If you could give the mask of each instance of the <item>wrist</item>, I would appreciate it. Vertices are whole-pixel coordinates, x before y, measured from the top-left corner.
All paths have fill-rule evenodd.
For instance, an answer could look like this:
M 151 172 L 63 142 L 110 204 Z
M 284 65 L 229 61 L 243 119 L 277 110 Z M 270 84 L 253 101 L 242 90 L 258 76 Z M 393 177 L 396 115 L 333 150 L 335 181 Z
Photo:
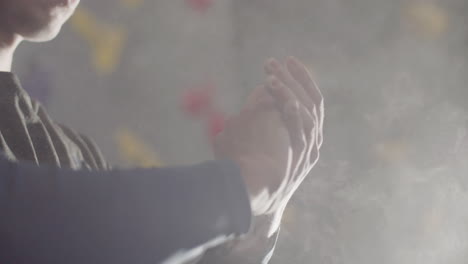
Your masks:
M 253 159 L 243 158 L 239 158 L 236 162 L 239 166 L 241 175 L 244 180 L 251 205 L 252 213 L 255 216 L 257 216 L 269 214 L 270 208 L 272 207 L 273 199 L 271 193 L 269 189 L 261 179 L 262 172 L 260 171 L 258 166 L 252 166 L 251 161 Z
M 258 196 L 261 191 L 262 187 L 260 182 L 258 182 L 258 178 L 256 176 L 259 172 L 255 172 L 253 168 L 249 164 L 250 162 L 248 158 L 238 158 L 234 159 L 234 161 L 237 165 L 239 169 L 241 176 L 244 181 L 247 191 L 250 197 Z

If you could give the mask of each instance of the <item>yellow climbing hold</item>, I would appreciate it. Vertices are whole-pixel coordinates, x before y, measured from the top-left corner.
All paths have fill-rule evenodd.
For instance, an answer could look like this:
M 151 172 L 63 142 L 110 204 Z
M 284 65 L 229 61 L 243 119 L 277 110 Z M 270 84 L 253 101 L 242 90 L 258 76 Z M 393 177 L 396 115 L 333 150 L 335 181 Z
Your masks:
M 409 18 L 410 24 L 415 27 L 418 32 L 424 34 L 425 36 L 436 37 L 440 36 L 444 32 L 446 31 L 449 25 L 449 18 L 445 10 L 433 3 L 426 3 L 420 2 L 411 4 L 407 9 L 407 14 Z
M 408 153 L 408 147 L 406 143 L 402 141 L 392 141 L 388 142 L 384 142 L 380 143 L 375 146 L 375 150 L 379 158 L 387 162 L 396 162 L 404 160 L 407 157 Z
M 89 12 L 86 9 L 78 8 L 71 20 L 72 28 L 80 34 L 90 45 L 92 49 L 92 61 L 96 70 L 100 74 L 109 74 L 113 72 L 119 64 L 126 37 L 126 31 L 121 28 L 105 24 L 101 22 Z
M 150 148 L 146 142 L 137 136 L 133 133 L 126 129 L 122 129 L 117 131 L 115 139 L 118 145 L 118 149 L 121 156 L 122 160 L 128 163 L 129 165 L 147 168 L 154 167 L 161 167 L 162 163 L 157 152 Z

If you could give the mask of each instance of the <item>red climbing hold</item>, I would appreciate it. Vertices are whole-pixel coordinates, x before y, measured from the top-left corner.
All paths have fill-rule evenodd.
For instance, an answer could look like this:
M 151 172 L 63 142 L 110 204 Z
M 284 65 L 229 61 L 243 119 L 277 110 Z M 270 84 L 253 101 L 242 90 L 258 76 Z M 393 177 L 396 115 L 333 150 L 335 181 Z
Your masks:
M 225 123 L 225 119 L 224 115 L 218 112 L 219 113 L 213 113 L 209 121 L 209 123 L 208 130 L 209 128 L 208 134 L 210 138 L 210 139 L 213 143 L 216 137 L 216 136 L 224 130 Z
M 210 111 L 212 107 L 215 87 L 211 84 L 207 84 L 200 87 L 196 87 L 188 91 L 183 95 L 183 99 L 182 103 L 184 112 L 194 117 L 200 117 Z
M 187 4 L 194 10 L 201 12 L 205 12 L 212 6 L 214 1 L 212 0 L 186 0 Z

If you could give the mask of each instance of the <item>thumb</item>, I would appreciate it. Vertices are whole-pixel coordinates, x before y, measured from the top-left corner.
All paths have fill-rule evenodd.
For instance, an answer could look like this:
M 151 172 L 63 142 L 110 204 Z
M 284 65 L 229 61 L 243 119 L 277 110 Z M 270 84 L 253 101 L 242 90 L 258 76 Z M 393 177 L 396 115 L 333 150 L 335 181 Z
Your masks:
M 252 110 L 256 108 L 269 106 L 274 105 L 275 101 L 273 97 L 270 94 L 267 89 L 264 85 L 258 85 L 247 98 L 246 104 L 244 105 L 244 109 L 248 110 Z

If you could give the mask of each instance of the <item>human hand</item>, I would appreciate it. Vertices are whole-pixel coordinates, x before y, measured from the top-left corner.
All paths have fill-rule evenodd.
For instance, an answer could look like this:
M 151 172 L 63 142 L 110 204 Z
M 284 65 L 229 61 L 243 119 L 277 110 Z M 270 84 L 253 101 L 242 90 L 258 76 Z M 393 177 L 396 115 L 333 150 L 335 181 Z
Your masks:
M 323 98 L 311 75 L 303 64 L 294 58 L 288 58 L 284 66 L 275 59 L 268 60 L 264 70 L 269 75 L 264 85 L 256 88 L 239 114 L 227 120 L 224 131 L 217 138 L 215 144 L 215 155 L 219 158 L 230 158 L 239 164 L 251 198 L 253 215 L 272 214 L 283 209 L 290 198 L 316 163 L 319 157 L 319 150 L 323 141 L 323 127 L 324 111 Z

